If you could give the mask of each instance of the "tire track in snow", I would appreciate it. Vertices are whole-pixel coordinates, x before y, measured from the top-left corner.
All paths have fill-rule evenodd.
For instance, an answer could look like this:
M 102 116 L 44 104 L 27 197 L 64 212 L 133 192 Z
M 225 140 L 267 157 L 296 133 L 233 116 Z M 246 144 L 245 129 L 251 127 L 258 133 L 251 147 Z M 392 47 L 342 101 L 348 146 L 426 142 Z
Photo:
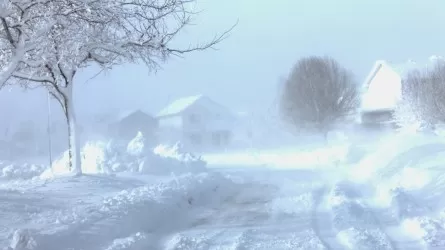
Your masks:
M 322 187 L 317 189 L 318 190 L 313 191 L 313 206 L 311 214 L 311 226 L 317 236 L 325 248 L 329 250 L 344 249 L 348 249 L 343 244 L 338 241 L 337 237 L 337 233 L 335 228 L 333 224 L 333 219 L 332 212 L 326 207 L 326 203 L 329 192 L 331 188 L 327 185 L 323 185 Z
M 282 177 L 285 176 L 289 179 L 289 172 L 274 171 L 272 177 L 269 173 L 264 175 L 261 171 L 258 176 L 247 178 L 249 182 L 243 181 L 245 188 L 241 188 L 239 193 L 216 209 L 204 215 L 194 223 L 194 227 L 174 234 L 166 243 L 169 247 L 167 249 L 245 249 L 324 249 L 312 228 L 311 217 L 310 201 L 313 187 L 300 189 L 304 186 L 287 183 Z M 297 178 L 302 178 L 307 182 L 307 178 L 297 174 Z M 304 198 L 288 199 L 292 197 L 302 197 Z M 303 209 L 293 206 L 303 206 Z M 243 172 L 241 176 L 247 174 Z M 323 221 L 325 217 L 319 219 Z

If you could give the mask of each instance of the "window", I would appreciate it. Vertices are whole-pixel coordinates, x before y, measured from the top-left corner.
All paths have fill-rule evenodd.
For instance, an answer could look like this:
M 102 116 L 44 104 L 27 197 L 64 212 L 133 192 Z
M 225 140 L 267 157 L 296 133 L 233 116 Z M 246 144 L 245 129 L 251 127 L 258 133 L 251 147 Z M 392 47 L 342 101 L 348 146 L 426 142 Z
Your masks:
M 228 145 L 230 137 L 230 132 L 228 131 L 220 131 L 212 133 L 212 141 L 214 146 L 224 146 Z

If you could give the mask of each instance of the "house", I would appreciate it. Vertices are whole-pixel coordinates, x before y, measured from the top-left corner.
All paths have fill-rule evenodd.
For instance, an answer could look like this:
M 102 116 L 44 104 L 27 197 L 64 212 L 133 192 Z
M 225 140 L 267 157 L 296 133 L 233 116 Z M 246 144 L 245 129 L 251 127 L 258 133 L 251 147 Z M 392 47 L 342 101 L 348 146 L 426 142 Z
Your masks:
M 136 136 L 138 132 L 141 132 L 146 140 L 153 142 L 153 144 L 157 143 L 157 135 L 158 123 L 156 119 L 150 115 L 140 110 L 133 111 L 122 112 L 118 117 L 108 123 L 108 135 L 113 138 L 122 141 L 128 142 Z
M 360 113 L 361 123 L 367 125 L 378 125 L 387 123 L 392 124 L 392 118 L 395 109 L 402 96 L 402 80 L 410 70 L 417 68 L 417 64 L 411 61 L 404 64 L 400 64 L 398 65 L 389 63 L 383 60 L 378 60 L 364 82 L 361 102 Z
M 225 107 L 205 96 L 200 95 L 181 98 L 176 100 L 160 111 L 157 115 L 162 136 L 162 141 L 169 142 L 181 141 L 185 146 L 196 149 L 211 149 L 225 147 L 229 145 L 232 137 L 232 133 L 235 122 L 235 116 Z

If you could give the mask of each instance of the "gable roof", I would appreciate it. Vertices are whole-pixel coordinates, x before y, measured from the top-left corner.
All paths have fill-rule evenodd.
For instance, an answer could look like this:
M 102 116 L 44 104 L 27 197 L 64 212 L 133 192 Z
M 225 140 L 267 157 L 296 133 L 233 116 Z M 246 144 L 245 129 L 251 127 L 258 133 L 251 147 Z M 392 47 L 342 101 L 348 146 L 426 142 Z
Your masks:
M 366 78 L 364 82 L 364 87 L 368 89 L 369 85 L 380 70 L 385 67 L 390 69 L 396 73 L 402 78 L 406 76 L 411 70 L 418 69 L 419 65 L 416 63 L 410 60 L 404 63 L 401 63 L 397 64 L 391 63 L 385 60 L 377 60 L 374 65 L 371 71 Z
M 180 114 L 199 100 L 205 96 L 201 95 L 196 95 L 194 96 L 190 96 L 181 98 L 174 101 L 167 106 L 163 109 L 157 114 L 157 117 L 170 116 Z
M 444 60 L 444 58 L 440 56 L 432 56 L 424 63 L 417 63 L 411 60 L 409 60 L 403 63 L 394 63 L 384 60 L 377 60 L 374 65 L 371 71 L 366 78 L 363 85 L 366 89 L 370 83 L 379 71 L 381 68 L 385 67 L 389 68 L 399 75 L 402 79 L 407 76 L 408 73 L 414 70 L 419 70 L 426 69 L 432 66 L 439 61 Z
M 374 65 L 370 72 L 365 79 L 363 83 L 363 87 L 368 89 L 369 85 L 378 72 L 386 63 L 386 61 L 382 60 L 377 60 Z

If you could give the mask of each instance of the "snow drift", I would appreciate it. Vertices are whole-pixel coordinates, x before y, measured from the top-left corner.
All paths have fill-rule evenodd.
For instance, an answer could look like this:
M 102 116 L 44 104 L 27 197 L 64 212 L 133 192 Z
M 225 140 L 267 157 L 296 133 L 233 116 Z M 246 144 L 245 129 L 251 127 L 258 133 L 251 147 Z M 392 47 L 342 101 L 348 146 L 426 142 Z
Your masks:
M 160 182 L 127 189 L 105 197 L 101 200 L 82 208 L 82 204 L 57 213 L 47 211 L 34 218 L 36 223 L 30 223 L 42 228 L 28 228 L 26 238 L 32 240 L 33 250 L 88 249 L 106 249 L 102 247 L 108 246 L 108 250 L 122 249 L 122 246 L 131 247 L 138 249 L 146 249 L 140 246 L 152 246 L 156 249 L 161 249 L 163 237 L 177 230 L 188 227 L 201 216 L 205 215 L 207 211 L 216 209 L 222 204 L 227 202 L 239 192 L 240 186 L 222 175 L 214 173 L 202 173 L 200 174 L 190 174 Z M 96 182 L 87 181 L 94 177 L 83 176 L 77 179 L 82 182 L 85 188 L 90 189 L 89 185 L 104 185 Z M 17 237 L 12 235 L 10 240 L 14 243 Z M 111 181 L 117 177 L 106 178 Z M 50 182 L 46 185 L 54 185 Z M 27 244 L 23 241 L 22 246 Z
M 393 245 L 411 239 L 413 244 L 421 246 L 427 244 L 431 245 L 444 244 L 442 239 L 445 235 L 443 224 L 445 212 L 444 208 L 445 202 L 441 202 L 441 198 L 445 193 L 444 157 L 442 156 L 445 149 L 445 139 L 436 136 L 421 134 L 400 134 L 390 136 L 380 142 L 380 148 L 365 156 L 360 162 L 345 169 L 345 175 L 341 174 L 339 179 L 334 183 L 328 198 L 334 218 L 334 224 L 339 233 L 338 237 L 344 244 L 352 246 L 359 245 L 377 246 L 382 249 L 392 249 Z M 396 226 L 389 229 L 382 225 L 389 223 Z

